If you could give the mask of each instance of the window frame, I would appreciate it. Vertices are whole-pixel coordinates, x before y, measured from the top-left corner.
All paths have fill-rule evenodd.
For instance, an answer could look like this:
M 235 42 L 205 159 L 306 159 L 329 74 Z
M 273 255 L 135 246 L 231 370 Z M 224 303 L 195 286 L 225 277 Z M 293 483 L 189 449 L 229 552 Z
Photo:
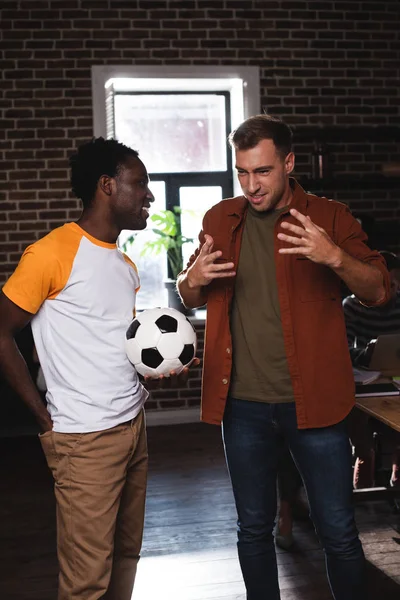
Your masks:
M 260 112 L 260 68 L 255 66 L 233 65 L 229 66 L 211 65 L 151 65 L 147 66 L 139 65 L 93 65 L 91 69 L 92 77 L 93 123 L 94 136 L 107 138 L 107 129 L 110 130 L 110 123 L 106 123 L 110 116 L 110 104 L 112 100 L 108 91 L 111 86 L 115 86 L 115 91 L 120 91 L 124 84 L 127 91 L 172 91 L 201 92 L 205 90 L 230 92 L 230 111 L 231 129 L 235 128 L 245 119 Z M 240 194 L 240 187 L 232 169 L 234 195 Z
M 233 175 L 232 154 L 227 147 L 226 154 L 226 171 L 188 171 L 182 172 L 178 171 L 168 172 L 152 172 L 150 164 L 148 170 L 150 181 L 165 181 L 166 185 L 166 210 L 172 210 L 174 206 L 180 206 L 179 188 L 187 186 L 199 187 L 203 185 L 214 185 L 221 186 L 222 190 L 222 197 L 226 197 L 232 193 L 233 189 Z M 210 90 L 204 90 L 202 91 L 133 91 L 115 92 L 115 95 L 190 95 L 195 93 L 197 95 L 222 95 L 225 99 L 225 138 L 227 138 L 232 128 L 231 121 L 231 108 L 230 95 L 228 91 Z M 115 110 L 113 110 L 114 117 L 113 132 L 115 132 Z
M 247 117 L 260 113 L 259 67 L 250 66 L 196 66 L 192 65 L 172 66 L 165 65 L 157 66 L 93 65 L 92 70 L 93 127 L 95 137 L 111 138 L 115 136 L 114 97 L 119 94 L 222 94 L 225 98 L 225 107 L 226 137 Z M 150 181 L 165 181 L 166 199 L 166 210 L 172 210 L 174 206 L 180 206 L 179 188 L 185 187 L 220 186 L 222 190 L 222 198 L 240 194 L 241 190 L 237 179 L 234 175 L 233 150 L 227 149 L 227 167 L 225 171 L 211 171 L 159 173 L 149 171 Z M 168 264 L 168 276 L 172 275 Z

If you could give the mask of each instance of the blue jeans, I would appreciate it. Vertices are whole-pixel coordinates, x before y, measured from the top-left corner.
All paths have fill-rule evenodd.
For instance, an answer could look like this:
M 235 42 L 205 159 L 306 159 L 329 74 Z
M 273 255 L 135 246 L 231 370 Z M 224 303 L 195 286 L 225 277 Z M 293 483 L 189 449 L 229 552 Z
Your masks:
M 279 437 L 284 436 L 305 484 L 310 507 L 310 514 L 320 541 L 325 551 L 327 571 L 334 600 L 364 600 L 364 556 L 354 519 L 354 512 L 352 504 L 352 473 L 351 450 L 345 421 L 329 427 L 303 430 L 298 429 L 294 403 L 270 404 L 228 398 L 223 423 L 223 436 L 227 463 L 232 483 L 238 517 L 238 555 L 249 600 L 280 600 L 275 548 L 272 535 L 277 509 L 276 484 L 279 453 Z

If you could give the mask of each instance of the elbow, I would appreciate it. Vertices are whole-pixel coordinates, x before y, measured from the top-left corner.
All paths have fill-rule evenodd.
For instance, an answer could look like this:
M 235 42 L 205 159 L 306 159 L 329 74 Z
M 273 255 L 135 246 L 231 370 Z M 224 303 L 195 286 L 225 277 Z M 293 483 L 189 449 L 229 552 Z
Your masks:
M 382 285 L 377 289 L 376 293 L 375 304 L 378 306 L 386 304 L 390 299 L 390 292 L 386 289 L 384 285 Z
M 205 305 L 207 301 L 200 296 L 191 297 L 191 295 L 187 295 L 184 293 L 182 294 L 178 289 L 178 291 L 181 301 L 185 308 L 190 309 L 195 309 Z
M 384 305 L 390 300 L 391 296 L 391 290 L 389 281 L 381 274 L 378 282 L 371 283 L 369 288 L 369 292 L 363 297 L 358 297 L 359 301 L 363 304 L 368 307 L 375 307 Z
M 203 292 L 203 290 L 196 289 L 196 290 L 189 288 L 184 281 L 179 282 L 178 280 L 177 285 L 177 290 L 180 298 L 185 308 L 192 309 L 198 308 L 205 305 L 207 301 L 206 295 Z
M 178 278 L 176 281 L 176 291 L 183 305 L 187 308 L 194 308 L 190 306 L 189 306 L 185 292 L 182 278 Z
M 199 302 L 194 302 L 192 303 L 188 301 L 184 301 L 184 300 L 185 299 L 181 298 L 183 304 L 185 308 L 190 309 L 195 309 L 199 308 L 204 305 L 197 303 Z
M 197 308 L 190 300 L 191 300 L 190 295 L 186 293 L 185 292 L 184 286 L 180 286 L 178 281 L 177 280 L 176 287 L 176 291 L 184 307 L 188 309 L 192 309 Z
M 379 283 L 375 288 L 375 294 L 373 300 L 375 306 L 380 306 L 386 304 L 390 300 L 391 296 L 391 288 L 390 281 L 389 277 L 385 277 L 381 272 Z
M 386 304 L 391 298 L 391 284 L 390 277 L 388 272 L 383 272 L 379 269 L 379 278 L 376 285 L 375 290 L 375 296 L 373 300 L 375 306 L 380 306 Z

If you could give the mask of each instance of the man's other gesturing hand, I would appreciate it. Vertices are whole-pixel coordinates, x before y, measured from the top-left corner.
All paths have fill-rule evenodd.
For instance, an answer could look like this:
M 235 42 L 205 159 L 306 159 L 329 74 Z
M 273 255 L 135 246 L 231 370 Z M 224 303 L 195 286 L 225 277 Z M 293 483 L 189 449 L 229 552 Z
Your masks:
M 187 281 L 189 288 L 193 288 L 206 286 L 212 281 L 217 278 L 233 277 L 236 273 L 234 270 L 234 262 L 225 262 L 221 263 L 215 262 L 221 258 L 222 254 L 221 250 L 213 251 L 214 241 L 210 235 L 205 234 L 205 241 L 200 250 L 199 254 L 192 266 L 188 269 L 187 276 Z
M 292 245 L 291 247 L 278 249 L 280 254 L 293 254 L 302 255 L 307 258 L 316 263 L 323 264 L 332 268 L 339 267 L 341 263 L 341 249 L 334 243 L 325 230 L 314 223 L 309 216 L 304 215 L 295 209 L 291 209 L 290 214 L 300 223 L 296 225 L 283 221 L 281 226 L 289 232 L 288 234 L 278 233 L 278 238 Z

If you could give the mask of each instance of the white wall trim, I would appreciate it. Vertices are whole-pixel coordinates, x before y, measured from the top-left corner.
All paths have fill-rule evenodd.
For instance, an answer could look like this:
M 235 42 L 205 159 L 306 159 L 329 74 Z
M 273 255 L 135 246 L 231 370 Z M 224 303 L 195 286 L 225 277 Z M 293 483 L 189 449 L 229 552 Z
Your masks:
M 147 426 L 174 425 L 188 423 L 196 423 L 200 422 L 200 407 L 192 407 L 194 408 L 182 409 L 158 410 L 146 411 L 146 422 Z

